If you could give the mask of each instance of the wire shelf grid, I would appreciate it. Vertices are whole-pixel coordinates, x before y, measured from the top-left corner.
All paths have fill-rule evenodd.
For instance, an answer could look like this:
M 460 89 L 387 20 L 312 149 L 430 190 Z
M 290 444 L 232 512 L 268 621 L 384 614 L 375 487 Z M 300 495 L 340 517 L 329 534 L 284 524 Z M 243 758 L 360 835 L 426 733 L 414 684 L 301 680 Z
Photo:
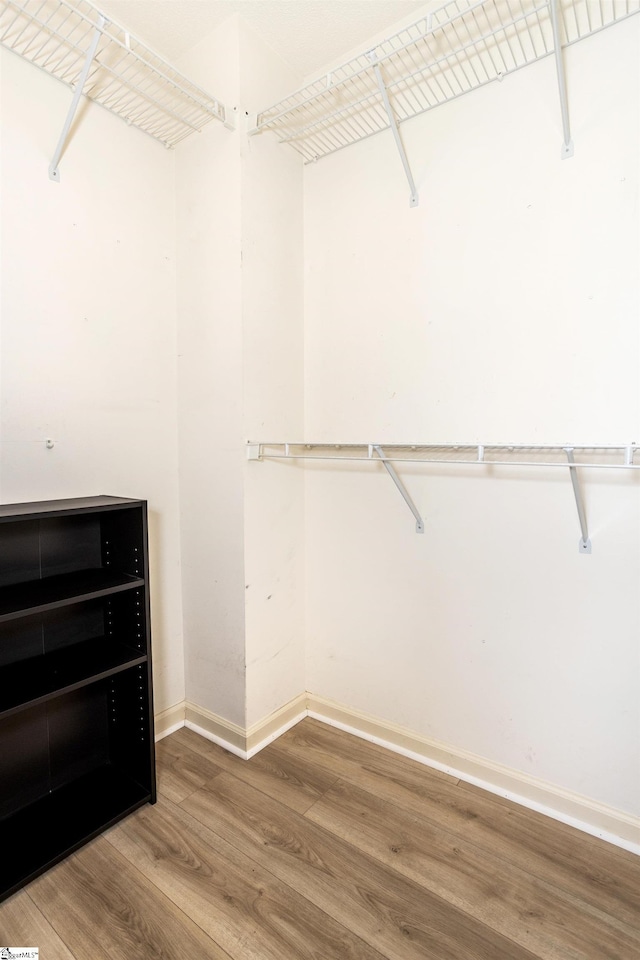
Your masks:
M 271 130 L 300 153 L 306 162 L 312 162 L 391 127 L 373 67 L 379 67 L 398 124 L 505 76 L 553 53 L 552 0 L 451 0 L 443 6 L 258 115 L 255 132 Z M 640 11 L 640 0 L 557 0 L 563 48 Z
M 116 23 L 108 20 L 87 0 L 0 0 L 0 43 L 71 87 L 77 84 L 87 58 L 87 54 L 97 29 L 100 34 L 95 54 L 83 89 L 84 95 L 171 148 L 212 120 L 227 121 L 224 105 L 177 72 L 171 65 Z
M 569 462 L 579 468 L 640 469 L 639 447 L 635 444 L 606 445 L 492 444 L 428 444 L 360 443 L 261 442 L 254 444 L 249 442 L 250 459 L 329 460 L 388 462 L 438 464 L 482 465 L 487 466 L 568 467 Z

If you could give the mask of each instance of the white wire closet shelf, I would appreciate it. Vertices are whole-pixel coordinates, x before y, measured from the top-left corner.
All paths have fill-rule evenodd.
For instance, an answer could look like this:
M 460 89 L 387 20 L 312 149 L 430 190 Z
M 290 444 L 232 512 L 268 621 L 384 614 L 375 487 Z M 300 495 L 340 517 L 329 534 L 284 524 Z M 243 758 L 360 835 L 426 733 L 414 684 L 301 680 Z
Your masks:
M 567 467 L 567 451 L 572 451 L 576 468 L 640 469 L 640 448 L 635 443 L 615 445 L 584 445 L 567 443 L 563 445 L 537 444 L 511 444 L 473 443 L 423 444 L 329 442 L 283 442 L 247 442 L 247 455 L 249 459 L 289 459 L 369 461 L 379 459 L 379 451 L 383 451 L 385 460 L 392 462 L 541 467 Z
M 214 119 L 228 122 L 224 105 L 184 77 L 167 62 L 120 26 L 109 19 L 87 0 L 0 0 L 0 43 L 50 74 L 86 96 L 170 148 Z
M 640 11 L 640 0 L 451 0 L 418 21 L 257 115 L 253 132 L 273 130 L 282 142 L 289 143 L 309 163 L 401 123 L 555 53 L 557 62 L 561 49 L 600 31 Z M 571 155 L 565 90 L 561 89 L 566 156 Z M 559 84 L 563 88 L 562 65 L 558 62 Z
M 394 463 L 449 464 L 464 466 L 474 465 L 489 469 L 508 466 L 558 468 L 568 470 L 576 505 L 581 533 L 577 548 L 581 554 L 591 554 L 591 548 L 586 515 L 578 474 L 578 468 L 606 468 L 616 470 L 639 470 L 640 466 L 639 448 L 635 443 L 615 445 L 610 444 L 594 445 L 567 444 L 563 445 L 521 444 L 419 444 L 371 443 L 247 442 L 247 459 L 255 461 L 274 460 L 298 460 L 370 462 L 381 464 L 393 481 L 415 519 L 416 533 L 425 533 L 424 520 L 395 469 Z

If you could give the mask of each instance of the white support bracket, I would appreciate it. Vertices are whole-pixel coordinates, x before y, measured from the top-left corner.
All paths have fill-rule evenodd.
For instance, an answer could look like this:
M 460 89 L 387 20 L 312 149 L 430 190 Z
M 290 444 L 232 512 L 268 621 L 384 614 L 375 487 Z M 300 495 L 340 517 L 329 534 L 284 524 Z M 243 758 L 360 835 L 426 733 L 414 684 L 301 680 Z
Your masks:
M 226 129 L 234 131 L 236 128 L 236 123 L 237 107 L 231 108 L 224 107 L 224 117 L 223 124 Z
M 395 115 L 389 99 L 385 83 L 379 66 L 376 61 L 377 57 L 373 50 L 369 55 L 384 106 L 394 138 L 410 188 L 410 199 L 409 203 L 410 207 L 417 207 L 419 203 L 419 197 L 399 131 Z
M 565 451 L 569 465 L 569 469 L 578 513 L 582 536 L 578 545 L 580 554 L 591 554 L 592 550 L 588 532 L 586 517 L 574 459 L 574 452 L 572 447 L 566 447 Z
M 549 0 L 550 16 L 553 34 L 555 59 L 559 91 L 563 130 L 563 142 L 561 150 L 561 158 L 566 159 L 574 156 L 574 146 L 571 137 L 565 71 L 560 32 L 558 9 L 558 0 Z
M 91 43 L 88 50 L 83 68 L 75 88 L 73 98 L 55 151 L 49 167 L 49 178 L 58 183 L 60 178 L 58 166 L 86 81 L 107 19 L 100 13 Z
M 416 533 L 424 533 L 425 528 L 424 522 L 412 500 L 397 474 L 392 464 L 387 460 L 383 450 L 380 445 L 371 444 L 369 449 L 377 453 L 384 467 L 390 476 L 414 516 L 416 520 Z

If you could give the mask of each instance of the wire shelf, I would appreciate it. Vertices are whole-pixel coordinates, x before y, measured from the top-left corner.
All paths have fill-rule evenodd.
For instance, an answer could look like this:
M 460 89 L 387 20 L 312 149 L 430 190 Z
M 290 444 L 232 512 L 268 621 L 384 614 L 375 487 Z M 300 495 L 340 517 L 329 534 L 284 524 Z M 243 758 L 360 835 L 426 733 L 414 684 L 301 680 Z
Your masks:
M 0 43 L 71 87 L 78 83 L 97 29 L 100 35 L 82 93 L 170 148 L 214 119 L 227 122 L 224 105 L 183 77 L 172 66 L 117 24 L 103 16 L 88 0 L 0 0 Z
M 584 468 L 640 469 L 640 449 L 636 444 L 606 445 L 581 445 L 577 444 L 555 445 L 514 444 L 424 444 L 369 443 L 249 442 L 247 446 L 248 458 L 256 460 L 278 459 L 331 460 L 386 462 L 475 465 L 493 466 L 558 467 L 567 468 L 571 454 L 571 465 Z
M 385 107 L 374 68 L 379 68 L 398 124 L 470 92 L 554 53 L 552 14 L 552 0 L 451 0 L 442 7 L 257 115 L 255 131 L 270 130 L 300 153 L 307 164 L 391 127 Z M 557 0 L 562 47 L 566 47 L 640 11 L 640 0 Z
M 247 442 L 247 459 L 252 461 L 281 460 L 367 462 L 381 465 L 390 477 L 415 518 L 415 530 L 422 535 L 425 531 L 425 523 L 403 482 L 395 470 L 394 463 L 413 463 L 462 466 L 475 465 L 492 472 L 494 467 L 522 467 L 563 468 L 571 479 L 581 533 L 577 548 L 580 554 L 591 554 L 592 548 L 577 468 L 604 468 L 627 471 L 640 470 L 640 458 L 636 458 L 639 448 L 635 443 L 623 445 L 473 444 L 412 444 L 269 442 Z

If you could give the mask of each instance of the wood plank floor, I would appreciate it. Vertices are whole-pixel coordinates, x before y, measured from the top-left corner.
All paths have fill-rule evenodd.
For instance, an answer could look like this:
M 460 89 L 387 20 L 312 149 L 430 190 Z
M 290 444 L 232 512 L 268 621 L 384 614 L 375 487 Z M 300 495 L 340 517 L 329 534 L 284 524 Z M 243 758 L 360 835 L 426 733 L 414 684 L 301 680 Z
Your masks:
M 640 858 L 309 718 L 245 763 L 185 728 L 158 743 L 158 804 L 144 807 L 0 905 L 0 944 L 39 947 L 42 960 L 210 960 L 564 960 L 638 960 L 640 956 Z

